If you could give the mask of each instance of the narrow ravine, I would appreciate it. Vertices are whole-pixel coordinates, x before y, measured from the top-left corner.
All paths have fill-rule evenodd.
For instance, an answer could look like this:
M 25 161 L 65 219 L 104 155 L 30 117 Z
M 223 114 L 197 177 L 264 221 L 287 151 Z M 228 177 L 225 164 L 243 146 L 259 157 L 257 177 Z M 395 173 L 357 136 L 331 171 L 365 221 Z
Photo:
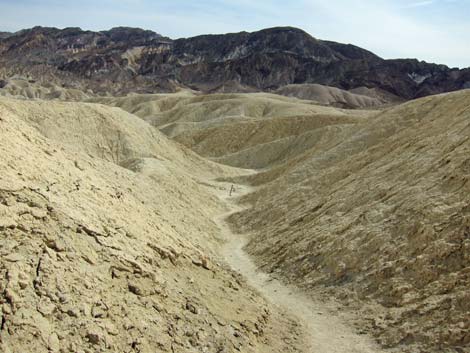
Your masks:
M 230 209 L 227 213 L 217 216 L 214 220 L 219 227 L 226 242 L 222 249 L 222 256 L 232 269 L 240 273 L 250 285 L 260 292 L 267 300 L 276 305 L 296 318 L 304 329 L 307 337 L 308 345 L 305 349 L 305 353 L 371 353 L 386 352 L 367 336 L 358 334 L 339 317 L 332 314 L 321 301 L 316 302 L 311 298 L 301 293 L 295 288 L 288 286 L 273 278 L 269 274 L 259 271 L 249 255 L 243 250 L 248 241 L 247 236 L 233 232 L 226 220 L 231 215 L 241 211 L 245 208 L 236 203 L 240 197 L 254 191 L 251 187 L 244 185 L 234 185 L 235 191 L 229 197 L 230 183 L 222 183 L 224 187 L 219 189 L 218 196 L 227 203 Z

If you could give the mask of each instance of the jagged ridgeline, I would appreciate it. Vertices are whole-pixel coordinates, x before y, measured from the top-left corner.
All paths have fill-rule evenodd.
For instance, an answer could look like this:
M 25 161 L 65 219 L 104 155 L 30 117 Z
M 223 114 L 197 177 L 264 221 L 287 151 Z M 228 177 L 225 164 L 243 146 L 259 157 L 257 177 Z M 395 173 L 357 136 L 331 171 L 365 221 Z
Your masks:
M 0 60 L 1 74 L 7 78 L 17 75 L 70 88 L 91 89 L 95 92 L 121 94 L 132 92 L 171 92 L 183 87 L 210 92 L 235 92 L 272 91 L 289 84 L 317 83 L 347 90 L 356 89 L 376 89 L 387 95 L 408 99 L 470 87 L 470 70 L 451 69 L 443 65 L 430 64 L 411 59 L 395 60 L 385 60 L 368 51 L 352 45 L 320 40 L 299 29 L 288 27 L 266 29 L 251 33 L 244 32 L 220 35 L 205 35 L 174 40 L 146 30 L 131 28 L 117 28 L 100 32 L 85 31 L 78 28 L 63 29 L 36 27 L 15 33 L 0 33 Z

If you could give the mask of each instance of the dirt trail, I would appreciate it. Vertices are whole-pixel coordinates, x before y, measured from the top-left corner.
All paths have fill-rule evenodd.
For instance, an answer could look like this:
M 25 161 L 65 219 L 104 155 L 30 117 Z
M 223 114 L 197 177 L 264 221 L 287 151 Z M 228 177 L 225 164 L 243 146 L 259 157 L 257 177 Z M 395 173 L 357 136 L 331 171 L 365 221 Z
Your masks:
M 223 233 L 223 237 L 227 240 L 222 250 L 222 255 L 230 266 L 245 277 L 248 283 L 259 291 L 267 300 L 280 307 L 298 319 L 305 329 L 308 338 L 308 342 L 304 352 L 309 353 L 370 353 L 385 352 L 367 336 L 356 334 L 352 328 L 346 325 L 340 317 L 335 315 L 326 307 L 324 303 L 316 302 L 292 287 L 286 285 L 264 273 L 259 271 L 247 253 L 243 249 L 248 240 L 246 236 L 241 234 L 235 234 L 225 220 L 232 214 L 245 209 L 236 203 L 238 198 L 253 191 L 251 187 L 244 185 L 235 185 L 235 190 L 230 198 L 229 191 L 232 184 L 222 183 L 224 187 L 218 190 L 218 196 L 226 202 L 232 210 L 213 219 L 218 225 Z

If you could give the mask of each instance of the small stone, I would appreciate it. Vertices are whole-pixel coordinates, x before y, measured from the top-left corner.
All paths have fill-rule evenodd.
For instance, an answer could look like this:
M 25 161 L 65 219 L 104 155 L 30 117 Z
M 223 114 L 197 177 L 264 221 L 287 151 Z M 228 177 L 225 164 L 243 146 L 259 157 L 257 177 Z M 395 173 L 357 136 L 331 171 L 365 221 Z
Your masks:
M 118 329 L 116 327 L 112 322 L 104 322 L 101 327 L 106 330 L 107 333 L 113 336 L 117 336 L 119 333 Z
M 26 233 L 31 232 L 31 228 L 29 224 L 18 224 L 17 229 L 21 231 Z
M 79 315 L 79 310 L 76 308 L 69 308 L 66 313 L 70 316 L 73 317 L 78 317 Z
M 13 253 L 8 255 L 3 258 L 5 261 L 12 262 L 20 262 L 25 259 L 24 258 L 24 257 L 17 253 Z
M 99 343 L 101 338 L 101 336 L 99 332 L 93 330 L 89 330 L 86 335 L 86 337 L 89 341 L 91 343 L 95 345 Z
M 9 288 L 7 288 L 4 293 L 5 298 L 10 302 L 14 312 L 18 309 L 20 301 L 20 298 L 17 293 L 13 290 Z
M 207 270 L 210 270 L 211 268 L 210 262 L 209 261 L 207 257 L 201 255 L 199 259 L 192 259 L 192 263 L 197 266 L 201 267 Z
M 92 315 L 92 317 L 97 318 L 102 318 L 107 316 L 107 313 L 105 307 L 99 303 L 98 303 L 93 306 L 91 311 Z
M 43 300 L 38 304 L 37 309 L 44 317 L 50 317 L 55 311 L 56 307 L 53 303 L 46 301 Z
M 44 220 L 47 218 L 47 214 L 44 210 L 40 209 L 37 209 L 35 208 L 30 211 L 31 214 L 35 219 Z
M 11 306 L 10 305 L 5 303 L 4 305 L 3 303 L 2 309 L 2 313 L 6 315 L 12 314 Z
M 29 207 L 34 208 L 41 208 L 41 206 L 38 202 L 31 200 L 24 199 L 24 200 L 27 204 Z
M 187 310 L 196 315 L 199 314 L 199 310 L 198 309 L 193 303 L 189 302 L 187 302 L 186 305 L 186 310 Z
M 58 352 L 60 348 L 60 342 L 57 333 L 53 333 L 49 336 L 48 341 L 48 349 L 52 352 Z
M 14 229 L 17 227 L 17 223 L 12 219 L 7 217 L 4 217 L 2 214 L 2 219 L 0 219 L 0 230 L 10 229 Z
M 75 160 L 74 162 L 74 166 L 78 169 L 82 171 L 84 171 L 84 169 L 79 162 Z
M 201 267 L 202 265 L 202 264 L 201 260 L 197 259 L 192 259 L 192 263 L 197 266 Z
M 69 302 L 69 299 L 67 295 L 61 293 L 60 292 L 57 296 L 60 302 L 60 303 L 65 304 Z
M 141 296 L 143 293 L 141 288 L 135 283 L 129 283 L 128 286 L 129 291 L 134 294 L 138 296 Z
M 53 239 L 53 240 L 49 240 L 46 244 L 48 247 L 58 252 L 64 252 L 66 249 L 66 245 L 63 239 Z
M 203 257 L 201 260 L 202 263 L 202 267 L 207 270 L 211 270 L 211 265 L 207 257 Z
M 80 314 L 81 312 L 84 316 L 88 316 L 90 315 L 91 317 L 91 308 L 87 303 L 83 303 L 80 308 Z
M 97 261 L 97 257 L 94 253 L 90 252 L 88 253 L 82 254 L 81 256 L 83 260 L 92 265 L 96 265 Z

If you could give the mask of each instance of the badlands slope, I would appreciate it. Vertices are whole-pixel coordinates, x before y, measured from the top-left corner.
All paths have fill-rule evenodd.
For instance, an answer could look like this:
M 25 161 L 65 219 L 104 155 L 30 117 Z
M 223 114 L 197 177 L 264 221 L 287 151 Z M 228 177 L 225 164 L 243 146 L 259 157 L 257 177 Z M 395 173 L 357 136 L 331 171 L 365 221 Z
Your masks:
M 77 101 L 86 100 L 91 94 L 91 92 L 86 93 L 80 90 L 71 88 L 65 88 L 49 82 L 40 83 L 23 78 L 17 77 L 15 78 L 11 78 L 7 80 L 0 80 L 0 96 L 22 99 L 41 99 L 54 100 Z
M 201 155 L 232 166 L 261 169 L 255 176 L 231 178 L 235 182 L 248 183 L 258 188 L 243 199 L 253 206 L 231 217 L 233 228 L 249 235 L 248 251 L 261 269 L 287 283 L 294 284 L 317 298 L 335 299 L 356 316 L 357 331 L 373 334 L 383 346 L 409 352 L 467 352 L 470 348 L 470 257 L 469 223 L 470 133 L 470 91 L 423 98 L 380 111 L 343 110 L 294 99 L 265 94 L 223 94 L 196 96 L 187 92 L 172 96 L 158 95 L 111 99 L 107 102 L 133 112 Z
M 259 186 L 258 190 L 245 198 L 253 207 L 232 217 L 232 221 L 238 229 L 251 235 L 247 249 L 262 269 L 309 292 L 336 298 L 358 315 L 360 331 L 373 333 L 384 347 L 400 347 L 398 351 L 439 352 L 469 352 L 470 346 L 470 90 L 456 93 L 424 98 L 388 109 L 369 118 L 366 123 L 358 125 L 333 143 L 309 150 L 279 166 L 249 178 L 251 183 Z
M 378 107 L 388 103 L 389 101 L 377 95 L 373 96 L 360 93 L 356 93 L 340 89 L 339 88 L 316 84 L 291 84 L 282 87 L 276 90 L 275 93 L 289 97 L 293 97 L 305 100 L 311 100 L 320 104 L 329 105 L 341 108 L 369 108 Z
M 212 218 L 228 210 L 213 193 L 220 186 L 209 182 L 215 177 L 236 175 L 241 171 L 215 165 L 174 143 L 144 121 L 119 109 L 93 104 L 28 101 L 0 98 L 0 105 L 0 278 L 0 351 L 8 353 L 21 352 L 281 352 L 301 351 L 302 340 L 297 325 L 248 286 L 240 276 L 230 270 L 217 259 L 216 250 L 224 240 Z
M 32 347 L 39 351 L 56 350 L 112 351 L 125 346 L 131 351 L 218 352 L 273 352 L 306 351 L 300 331 L 288 317 L 266 301 L 219 260 L 220 246 L 226 239 L 212 220 L 229 211 L 215 194 L 228 193 L 216 179 L 251 185 L 254 191 L 241 199 L 248 208 L 230 216 L 230 228 L 248 238 L 246 249 L 260 269 L 307 294 L 351 315 L 359 333 L 373 335 L 378 342 L 396 352 L 466 352 L 470 350 L 470 220 L 469 187 L 470 169 L 470 91 L 424 98 L 381 110 L 345 110 L 272 94 L 223 94 L 201 95 L 188 90 L 176 94 L 144 95 L 90 99 L 116 108 L 93 104 L 0 99 L 1 149 L 5 163 L 0 164 L 0 233 L 3 238 L 0 285 L 3 295 L 1 340 L 6 352 Z M 233 167 L 258 169 L 256 174 Z
M 296 155 L 320 143 L 327 143 L 333 135 L 339 137 L 353 126 L 361 123 L 376 112 L 369 110 L 345 110 L 316 104 L 312 102 L 265 93 L 196 95 L 192 92 L 184 91 L 174 95 L 140 95 L 118 98 L 101 98 L 93 100 L 119 107 L 137 115 L 160 129 L 168 136 L 203 156 L 224 164 L 244 168 L 265 168 L 281 163 Z

